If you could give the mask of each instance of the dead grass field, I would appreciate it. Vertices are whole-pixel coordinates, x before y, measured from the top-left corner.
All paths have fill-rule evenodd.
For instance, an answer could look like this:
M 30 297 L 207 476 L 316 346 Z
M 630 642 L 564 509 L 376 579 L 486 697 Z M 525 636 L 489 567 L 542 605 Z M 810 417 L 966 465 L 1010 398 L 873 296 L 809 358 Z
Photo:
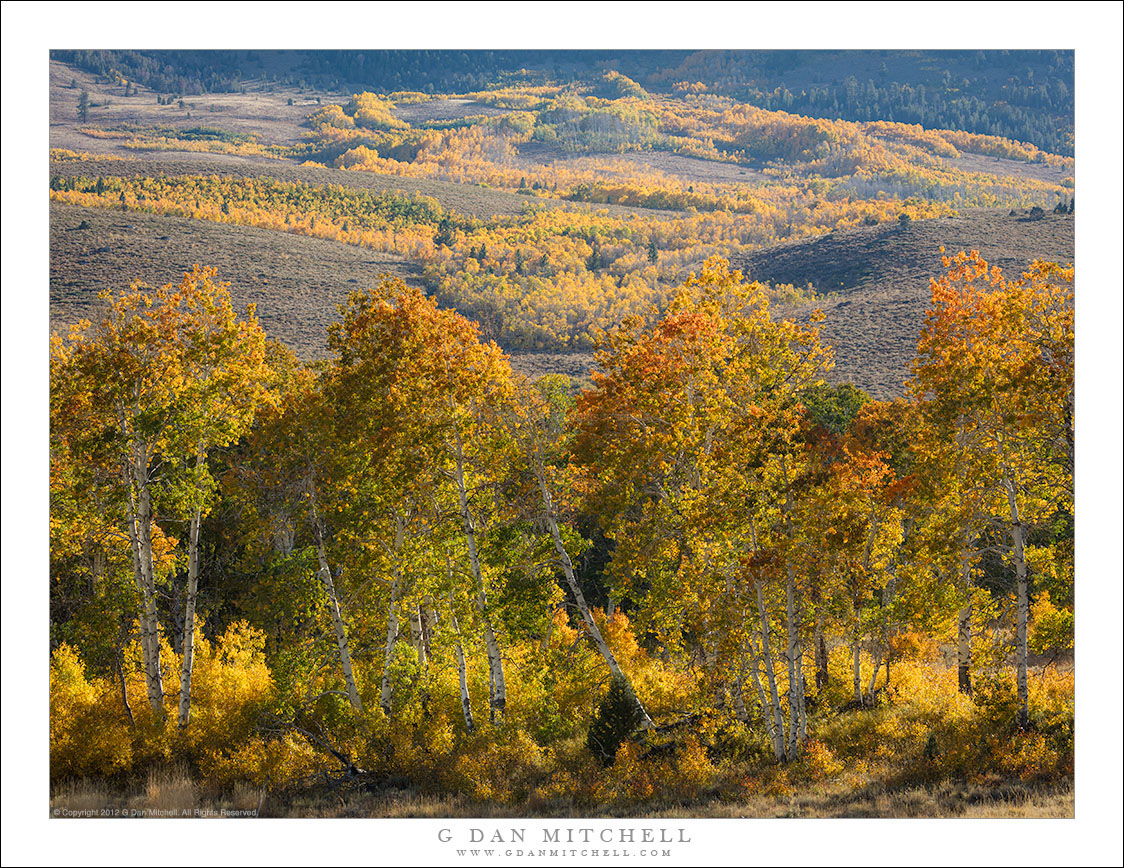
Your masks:
M 471 801 L 457 796 L 433 796 L 412 790 L 375 787 L 311 791 L 283 796 L 245 784 L 230 791 L 215 792 L 193 780 L 187 770 L 176 767 L 151 771 L 144 781 L 116 788 L 96 780 L 69 781 L 56 786 L 51 794 L 50 811 L 64 817 L 95 816 L 104 811 L 133 816 L 203 815 L 220 817 L 223 812 L 268 818 L 503 818 L 528 817 L 573 818 L 590 817 L 753 819 L 812 818 L 1072 818 L 1075 814 L 1073 781 L 1031 785 L 1017 780 L 986 786 L 957 782 L 893 789 L 875 783 L 855 792 L 831 783 L 784 797 L 755 796 L 744 800 L 704 800 L 681 804 L 652 804 L 628 811 L 581 808 L 564 799 L 509 806 Z
M 509 110 L 479 103 L 469 99 L 441 98 L 418 103 L 405 103 L 396 105 L 392 112 L 395 116 L 411 124 L 416 124 L 432 121 L 443 121 L 458 120 L 466 117 L 484 115 L 495 116 L 507 114 Z
M 1050 166 L 1043 163 L 1035 163 L 975 154 L 963 154 L 960 158 L 944 158 L 946 166 L 968 172 L 988 173 L 1000 176 L 1034 180 L 1060 185 L 1065 178 L 1074 176 L 1074 169 Z
M 557 163 L 572 171 L 580 170 L 588 165 L 620 162 L 640 170 L 650 168 L 679 179 L 686 183 L 743 184 L 762 183 L 768 177 L 755 169 L 731 163 L 724 163 L 662 151 L 628 152 L 617 154 L 584 155 L 564 151 L 556 145 L 532 142 L 519 146 L 519 161 L 529 168 Z M 605 172 L 606 178 L 618 177 L 624 173 L 610 170 Z
M 49 67 L 50 111 L 50 147 L 102 153 L 114 151 L 117 145 L 113 140 L 95 139 L 78 132 L 78 127 L 89 126 L 106 128 L 125 123 L 185 128 L 203 125 L 219 127 L 230 132 L 256 135 L 261 144 L 297 144 L 305 131 L 301 126 L 309 113 L 316 108 L 315 94 L 300 93 L 294 88 L 276 87 L 273 92 L 255 89 L 259 86 L 250 83 L 247 93 L 218 93 L 183 97 L 184 108 L 180 109 L 178 99 L 167 105 L 158 105 L 155 92 L 140 86 L 136 95 L 124 96 L 124 86 L 101 83 L 94 75 L 53 60 Z M 78 99 L 83 90 L 88 92 L 91 105 L 86 123 L 79 123 L 77 116 Z M 336 96 L 320 95 L 325 102 L 335 101 Z
M 97 293 L 103 289 L 123 290 L 134 279 L 155 286 L 176 282 L 195 264 L 218 267 L 220 280 L 230 281 L 233 300 L 239 310 L 253 302 L 264 329 L 306 360 L 325 356 L 327 326 L 337 319 L 337 308 L 353 290 L 374 286 L 382 275 L 398 276 L 417 285 L 420 269 L 396 256 L 335 242 L 252 227 L 216 224 L 198 220 L 87 208 L 52 202 L 50 213 L 50 308 L 52 328 L 97 316 L 102 305 Z

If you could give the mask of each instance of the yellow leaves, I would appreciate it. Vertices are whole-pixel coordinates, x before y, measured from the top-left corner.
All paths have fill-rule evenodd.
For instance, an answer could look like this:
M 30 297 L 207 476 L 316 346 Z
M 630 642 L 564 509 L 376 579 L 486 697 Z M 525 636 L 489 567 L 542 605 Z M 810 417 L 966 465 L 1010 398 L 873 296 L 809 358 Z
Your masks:
M 340 105 L 327 105 L 312 113 L 307 119 L 307 123 L 315 129 L 323 125 L 330 127 L 342 129 L 355 129 L 355 121 L 353 117 L 347 114 Z
M 914 368 L 914 392 L 938 397 L 946 403 L 997 401 L 1003 406 L 1000 416 L 1014 412 L 1030 422 L 1036 413 L 1045 421 L 1066 400 L 1060 392 L 1047 399 L 1045 392 L 1065 386 L 1069 376 L 1064 369 L 1072 360 L 1072 300 L 1072 270 L 1038 262 L 1019 280 L 1007 281 L 998 268 L 992 267 L 975 252 L 961 252 L 951 259 L 951 271 L 933 283 L 933 304 L 919 342 L 919 358 Z M 1058 341 L 1049 354 L 1062 362 L 1055 372 L 1041 364 L 1040 347 L 1043 341 Z
M 249 739 L 258 713 L 274 695 L 272 676 L 264 657 L 265 636 L 242 621 L 232 623 L 214 644 L 203 638 L 202 624 L 196 623 L 195 660 L 192 678 L 191 722 L 187 732 L 187 745 L 193 751 L 203 752 L 214 751 L 232 743 Z
M 75 648 L 62 643 L 52 654 L 50 669 L 50 770 L 52 779 L 76 776 L 109 776 L 128 768 L 132 760 L 131 735 L 124 712 L 115 696 L 114 686 L 108 679 L 88 677 L 83 662 Z
M 354 94 L 351 100 L 341 111 L 350 115 L 355 126 L 372 129 L 387 129 L 402 128 L 409 125 L 392 115 L 393 105 L 372 93 Z M 327 123 L 327 119 L 335 119 L 339 116 L 330 110 L 337 107 L 329 106 L 326 115 L 323 108 L 313 116 L 322 115 Z
M 1048 592 L 1042 591 L 1030 606 L 1030 626 L 1029 647 L 1034 653 L 1041 654 L 1064 652 L 1073 648 L 1074 638 L 1074 613 L 1068 608 L 1054 606 Z

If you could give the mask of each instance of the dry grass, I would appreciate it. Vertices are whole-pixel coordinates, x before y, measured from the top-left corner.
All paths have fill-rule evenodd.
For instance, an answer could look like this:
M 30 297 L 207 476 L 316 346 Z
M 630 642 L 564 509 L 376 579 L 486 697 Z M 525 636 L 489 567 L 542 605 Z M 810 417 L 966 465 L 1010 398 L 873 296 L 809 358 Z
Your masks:
M 944 158 L 945 166 L 962 171 L 993 174 L 1005 177 L 1036 180 L 1048 183 L 1060 185 L 1065 178 L 1072 177 L 1074 173 L 1072 168 L 1051 166 L 1044 163 L 1027 162 L 977 154 L 965 153 L 956 158 Z
M 63 782 L 54 789 L 50 802 L 51 816 L 66 818 L 131 817 L 164 819 L 185 817 L 262 816 L 267 796 L 266 790 L 247 784 L 236 784 L 232 791 L 215 791 L 194 779 L 189 769 L 180 765 L 150 769 L 145 781 L 124 785 L 113 785 L 108 782 L 87 779 Z
M 189 771 L 183 767 L 178 766 L 170 768 L 150 770 L 143 797 L 138 798 L 135 807 L 144 807 L 162 812 L 192 810 L 196 805 L 195 785 Z
M 439 98 L 417 103 L 405 103 L 397 105 L 393 111 L 395 116 L 412 124 L 417 124 L 429 121 L 441 121 L 456 120 L 475 115 L 499 116 L 507 113 L 508 110 L 461 98 Z
M 757 250 L 734 264 L 756 280 L 804 286 L 810 282 L 824 298 L 816 303 L 826 314 L 822 335 L 836 352 L 835 381 L 852 382 L 880 400 L 903 394 L 902 388 L 931 299 L 929 281 L 943 272 L 939 249 L 943 245 L 948 253 L 974 249 L 1010 276 L 1019 276 L 1035 257 L 1069 264 L 1074 262 L 1074 217 L 1050 214 L 1033 221 L 1023 213 L 1012 217 L 1006 210 L 982 210 L 948 218 L 853 229 Z M 807 311 L 793 310 L 787 313 L 806 316 Z
M 266 791 L 262 788 L 241 782 L 235 784 L 230 801 L 233 808 L 240 811 L 255 810 L 260 810 L 264 802 Z
M 725 163 L 664 151 L 651 151 L 585 155 L 568 152 L 553 144 L 530 142 L 519 146 L 519 162 L 529 168 L 557 164 L 571 171 L 579 170 L 584 167 L 603 166 L 607 163 L 630 167 L 629 174 L 650 169 L 678 179 L 687 184 L 701 183 L 724 184 L 734 187 L 744 184 L 761 184 L 768 176 L 756 169 L 733 163 Z M 613 178 L 625 173 L 609 170 L 605 174 L 605 178 Z
M 745 802 L 708 804 L 704 813 L 692 809 L 685 815 L 674 809 L 657 811 L 649 816 L 657 817 L 700 816 L 719 818 L 979 818 L 1057 818 L 1074 816 L 1074 792 L 1068 782 L 1053 786 L 1031 786 L 1016 784 L 991 788 L 957 784 L 889 790 L 873 785 L 857 792 L 829 791 L 795 794 L 785 801 L 758 796 Z
M 286 234 L 253 227 L 218 224 L 184 218 L 128 213 L 51 203 L 50 307 L 52 327 L 59 328 L 78 320 L 95 318 L 103 306 L 97 295 L 102 289 L 124 290 L 133 279 L 157 286 L 177 281 L 196 263 L 219 268 L 219 280 L 231 281 L 231 293 L 237 307 L 256 304 L 259 318 L 268 335 L 285 343 L 305 360 L 326 355 L 327 326 L 337 319 L 337 305 L 345 303 L 350 292 L 375 285 L 382 274 L 396 276 L 417 284 L 420 270 L 400 257 L 326 240 Z
M 475 802 L 455 796 L 436 796 L 407 791 L 367 792 L 310 792 L 283 799 L 250 786 L 236 786 L 233 792 L 199 798 L 202 789 L 181 769 L 153 771 L 142 794 L 115 793 L 104 784 L 90 781 L 69 782 L 60 786 L 51 799 L 51 809 L 71 813 L 103 810 L 197 812 L 214 817 L 225 812 L 253 812 L 258 816 L 296 818 L 430 818 L 580 817 L 695 818 L 1072 818 L 1074 814 L 1074 790 L 1071 782 L 1031 785 L 1016 781 L 990 787 L 957 783 L 889 790 L 875 783 L 853 793 L 841 785 L 827 785 L 785 797 L 756 796 L 738 801 L 704 800 L 688 804 L 638 807 L 634 810 L 609 812 L 580 809 L 567 800 L 511 806 Z
M 182 128 L 203 125 L 220 127 L 231 132 L 256 135 L 262 144 L 296 144 L 306 132 L 302 126 L 308 114 L 315 109 L 315 103 L 293 88 L 276 87 L 273 92 L 249 89 L 248 93 L 218 93 L 183 97 L 184 107 L 180 109 L 178 98 L 167 105 L 157 105 L 155 92 L 140 85 L 136 96 L 124 97 L 124 86 L 100 82 L 97 76 L 56 61 L 50 61 L 49 69 L 51 146 L 84 151 L 116 146 L 110 142 L 99 147 L 91 144 L 96 141 L 78 132 L 78 127 L 85 125 L 107 127 L 124 123 Z M 79 124 L 77 114 L 78 99 L 82 91 L 87 91 L 91 103 L 87 124 Z
M 50 804 L 52 809 L 62 808 L 77 812 L 97 811 L 107 806 L 110 800 L 106 786 L 103 782 L 87 779 L 75 781 L 69 781 L 59 787 L 53 795 Z

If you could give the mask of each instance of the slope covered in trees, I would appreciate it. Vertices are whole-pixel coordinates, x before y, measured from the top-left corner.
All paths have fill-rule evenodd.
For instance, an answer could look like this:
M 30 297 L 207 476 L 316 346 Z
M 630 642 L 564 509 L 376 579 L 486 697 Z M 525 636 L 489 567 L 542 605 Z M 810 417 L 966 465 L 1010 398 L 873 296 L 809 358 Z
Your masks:
M 393 278 L 353 294 L 328 334 L 329 360 L 307 367 L 264 337 L 252 310 L 239 318 L 214 273 L 197 269 L 162 290 L 113 293 L 105 319 L 52 342 L 51 744 L 53 777 L 131 775 L 170 758 L 186 763 L 214 788 L 249 782 L 282 797 L 337 769 L 349 780 L 403 779 L 419 790 L 524 806 L 554 801 L 581 810 L 693 801 L 706 792 L 734 800 L 842 777 L 844 787 L 1014 777 L 1029 781 L 1064 781 L 1072 770 L 1072 675 L 1038 667 L 1030 653 L 1068 648 L 1072 613 L 1072 271 L 1041 263 L 1009 280 L 974 254 L 960 254 L 935 283 L 908 399 L 874 402 L 854 387 L 825 384 L 834 356 L 818 328 L 774 317 L 765 291 L 716 258 L 676 289 L 666 307 L 627 319 L 600 342 L 592 383 L 575 397 L 563 377 L 524 381 L 470 321 Z M 967 655 L 958 671 L 939 651 L 959 635 Z M 979 413 L 976 440 L 963 437 L 965 412 Z
M 86 139 L 96 156 L 60 147 L 51 166 L 51 197 L 65 205 L 207 221 L 340 242 L 404 260 L 403 270 L 419 275 L 430 293 L 475 321 L 508 351 L 589 354 L 599 332 L 652 305 L 666 306 L 673 289 L 711 255 L 742 261 L 764 247 L 865 227 L 884 229 L 988 208 L 1070 210 L 1073 199 L 1073 160 L 1015 140 L 890 122 L 827 120 L 758 107 L 732 96 L 691 90 L 651 91 L 618 71 L 565 80 L 509 79 L 486 90 L 438 97 L 419 91 L 302 97 L 275 108 L 285 122 L 261 120 L 281 98 L 265 91 L 209 105 L 213 116 L 201 124 L 194 100 L 143 108 L 134 90 L 111 109 L 97 97 L 98 117 L 58 133 L 59 143 Z M 882 324 L 876 356 L 891 342 L 893 364 L 907 360 L 922 310 L 916 298 L 905 319 Z M 772 300 L 795 305 L 809 300 L 808 283 L 821 293 L 839 289 L 808 276 L 808 280 L 773 280 Z M 864 381 L 881 397 L 899 392 L 902 367 Z M 845 368 L 852 371 L 862 355 L 838 337 Z M 854 317 L 861 338 L 869 331 L 870 318 Z M 54 89 L 60 105 L 72 95 L 62 84 Z
M 192 797 L 296 813 L 330 799 L 341 814 L 416 808 L 369 800 L 393 787 L 440 813 L 800 812 L 798 796 L 814 792 L 842 816 L 866 811 L 875 793 L 923 792 L 959 813 L 964 787 L 990 798 L 1055 798 L 1072 814 L 1074 573 L 1072 53 L 406 52 L 104 52 L 56 53 L 51 62 L 51 308 L 51 777 L 57 800 L 98 782 L 125 796 L 171 769 L 191 779 Z
M 746 274 L 771 286 L 774 304 L 791 316 L 806 316 L 815 306 L 825 310 L 824 335 L 836 352 L 836 367 L 826 375 L 833 383 L 850 382 L 879 400 L 901 396 L 929 299 L 927 280 L 940 274 L 939 250 L 978 247 L 986 258 L 1010 273 L 1020 273 L 1037 256 L 1064 263 L 1074 262 L 1073 216 L 1048 214 L 1035 221 L 1024 211 L 1012 216 L 1006 211 L 973 211 L 951 218 L 852 229 L 754 250 L 733 261 Z M 422 269 L 395 255 L 267 229 L 52 203 L 51 321 L 60 327 L 98 313 L 97 292 L 123 270 L 155 286 L 165 283 L 190 266 L 199 244 L 211 251 L 211 259 L 231 283 L 237 305 L 255 302 L 263 329 L 307 361 L 327 355 L 326 328 L 356 285 L 370 285 L 380 273 L 395 274 L 414 284 L 424 281 Z M 592 363 L 589 352 L 555 354 L 509 350 L 516 368 L 543 372 L 547 368 L 579 378 Z
M 116 81 L 131 80 L 160 93 L 183 95 L 236 91 L 259 79 L 322 90 L 363 89 L 379 91 L 460 92 L 482 90 L 515 80 L 529 83 L 587 81 L 607 69 L 617 70 L 652 91 L 717 92 L 769 109 L 781 109 L 817 117 L 893 121 L 1007 137 L 1032 143 L 1050 152 L 1073 154 L 1074 56 L 1072 51 L 657 51 L 390 51 L 53 51 L 52 57 Z

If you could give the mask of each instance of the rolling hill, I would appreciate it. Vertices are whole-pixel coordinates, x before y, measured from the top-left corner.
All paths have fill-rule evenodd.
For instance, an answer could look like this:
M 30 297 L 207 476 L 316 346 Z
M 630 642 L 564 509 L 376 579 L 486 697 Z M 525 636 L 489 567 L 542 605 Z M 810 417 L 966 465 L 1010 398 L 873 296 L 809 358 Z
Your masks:
M 1016 276 L 1036 258 L 1070 264 L 1074 262 L 1074 216 L 1048 213 L 1036 220 L 1024 212 L 1012 215 L 1006 211 L 977 211 L 958 216 L 898 225 L 863 227 L 762 249 L 734 263 L 752 279 L 805 286 L 810 282 L 822 298 L 815 304 L 827 314 L 822 335 L 835 349 L 837 362 L 832 379 L 853 383 L 877 398 L 888 398 L 902 394 L 902 386 L 930 300 L 929 280 L 942 273 L 941 245 L 949 256 L 961 250 L 975 250 L 1009 276 Z M 791 309 L 781 313 L 806 317 L 809 311 Z
M 173 281 L 196 262 L 218 266 L 220 279 L 231 281 L 236 304 L 255 303 L 264 328 L 307 360 L 324 356 L 326 328 L 351 290 L 372 285 L 383 273 L 420 283 L 419 268 L 402 258 L 330 241 L 250 227 L 222 225 L 181 218 L 117 212 L 51 203 L 51 321 L 56 328 L 96 314 L 98 293 L 124 275 L 156 285 Z M 1009 274 L 1017 274 L 1036 257 L 1069 263 L 1074 259 L 1074 217 L 1050 214 L 1038 219 L 995 211 L 981 211 L 950 218 L 840 231 L 813 239 L 764 248 L 733 264 L 753 279 L 804 286 L 811 283 L 820 297 L 815 304 L 827 313 L 823 336 L 837 351 L 832 380 L 853 383 L 879 399 L 900 395 L 929 300 L 929 280 L 942 272 L 940 245 L 949 253 L 972 248 Z M 592 361 L 590 353 L 514 353 L 513 363 L 529 373 L 558 372 L 581 377 Z M 806 318 L 811 307 L 777 308 L 778 315 Z

